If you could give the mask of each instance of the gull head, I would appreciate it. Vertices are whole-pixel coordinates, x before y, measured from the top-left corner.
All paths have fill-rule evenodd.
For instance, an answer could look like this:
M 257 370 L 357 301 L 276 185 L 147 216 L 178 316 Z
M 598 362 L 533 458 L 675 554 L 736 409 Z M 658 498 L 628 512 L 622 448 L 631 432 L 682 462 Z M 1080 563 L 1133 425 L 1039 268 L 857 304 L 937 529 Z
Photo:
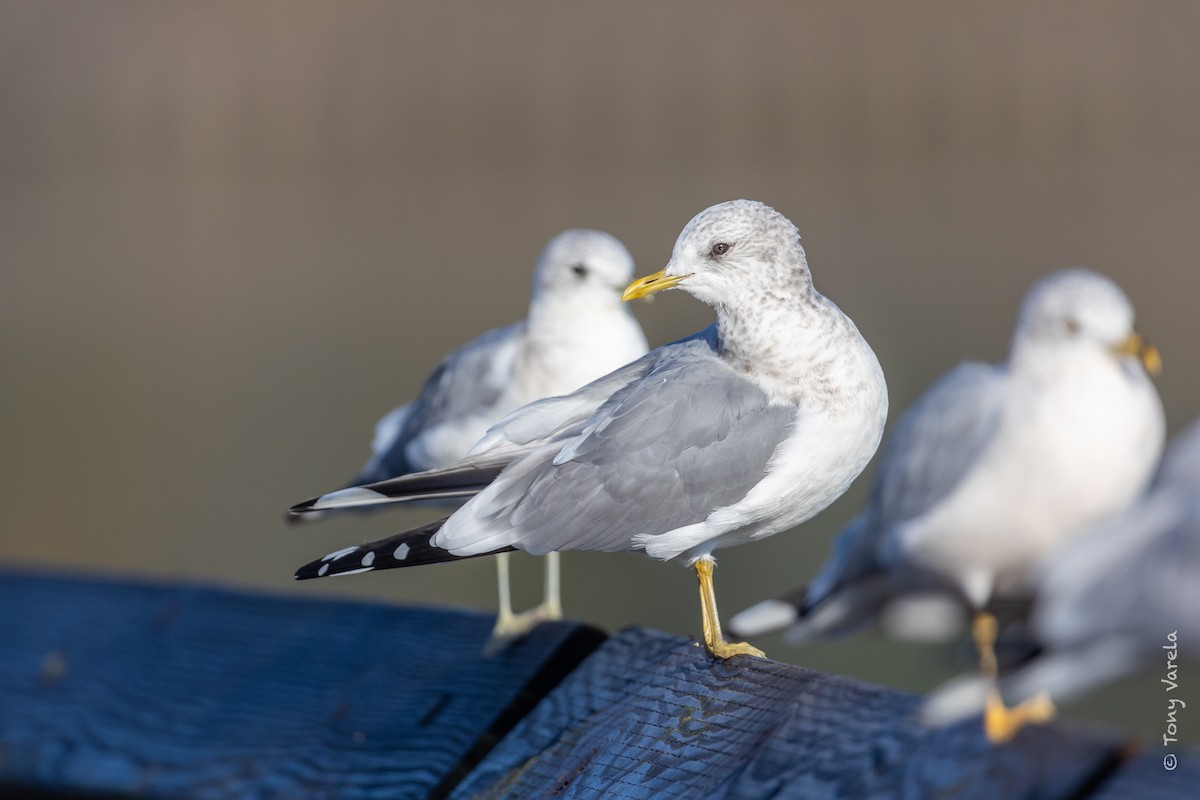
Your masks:
M 678 287 L 711 306 L 721 306 L 738 297 L 811 292 L 812 284 L 798 230 L 787 218 L 765 204 L 747 200 L 735 200 L 710 207 L 693 218 L 685 227 L 675 243 L 670 261 L 663 270 L 635 281 L 626 289 L 622 299 L 629 300 Z
M 1133 329 L 1134 313 L 1132 305 L 1123 291 L 1109 278 L 1086 269 L 1076 267 L 1052 273 L 1035 284 L 1023 300 L 1014 340 L 1014 351 L 1029 346 L 1045 349 L 1074 350 L 1078 348 L 1099 348 L 1120 360 L 1134 358 L 1139 359 L 1149 374 L 1156 375 L 1162 367 L 1158 350 Z
M 573 303 L 586 303 L 615 305 L 619 300 L 620 293 L 634 276 L 634 261 L 625 246 L 613 236 L 600 231 L 572 228 L 552 238 L 540 255 L 534 275 L 534 297 L 570 298 Z

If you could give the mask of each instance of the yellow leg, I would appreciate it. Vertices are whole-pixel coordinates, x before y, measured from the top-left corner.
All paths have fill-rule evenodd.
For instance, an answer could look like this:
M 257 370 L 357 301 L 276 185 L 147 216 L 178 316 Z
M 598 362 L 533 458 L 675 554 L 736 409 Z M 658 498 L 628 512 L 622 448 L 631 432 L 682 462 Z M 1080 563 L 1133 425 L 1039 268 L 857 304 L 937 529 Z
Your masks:
M 763 652 L 746 643 L 730 643 L 724 639 L 721 629 L 716 605 L 713 578 L 716 563 L 710 559 L 699 559 L 693 565 L 699 581 L 702 614 L 703 634 L 707 650 L 715 657 L 725 659 L 737 655 L 748 655 L 758 657 L 766 657 Z
M 998 632 L 998 625 L 994 616 L 986 612 L 976 612 L 972 625 L 972 633 L 980 659 L 980 670 L 989 687 L 984 713 L 984 730 L 989 741 L 995 744 L 1005 743 L 1012 740 L 1020 729 L 1028 724 L 1041 724 L 1053 719 L 1056 710 L 1048 695 L 1043 692 L 1012 708 L 1006 707 L 997 688 L 998 670 L 994 647 Z

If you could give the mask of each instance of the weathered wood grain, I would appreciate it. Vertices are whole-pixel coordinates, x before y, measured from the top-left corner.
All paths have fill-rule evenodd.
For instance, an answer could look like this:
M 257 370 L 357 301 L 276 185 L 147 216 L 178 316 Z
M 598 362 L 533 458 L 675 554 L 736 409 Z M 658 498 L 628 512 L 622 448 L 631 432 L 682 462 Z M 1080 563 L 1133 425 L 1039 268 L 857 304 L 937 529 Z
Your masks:
M 717 663 L 689 641 L 634 628 L 609 640 L 536 708 L 451 796 L 455 798 L 602 797 L 623 798 L 848 798 L 875 797 L 1072 798 L 1113 767 L 1122 744 L 1109 736 L 1056 728 L 1028 729 L 1009 747 L 993 748 L 983 739 L 977 722 L 939 731 L 924 730 L 912 716 L 920 700 L 913 695 L 771 661 L 746 658 Z
M 973 720 L 945 730 L 925 730 L 915 718 L 918 696 L 772 661 L 744 658 L 719 663 L 686 639 L 637 628 L 606 641 L 598 630 L 565 623 L 544 626 L 494 659 L 480 656 L 492 619 L 481 614 L 254 595 L 222 590 L 0 572 L 0 796 L 216 798 L 736 798 L 1140 798 L 1155 800 L 1194 795 L 1200 779 L 1197 754 L 1181 748 L 1176 771 L 1163 770 L 1163 753 L 1147 744 L 1137 753 L 1116 734 L 1059 726 L 1027 729 L 1008 747 L 990 747 Z
M 157 797 L 224 798 L 419 798 L 466 773 L 505 732 L 604 637 L 598 631 L 569 623 L 546 625 L 493 659 L 480 656 L 493 619 L 481 614 L 251 595 L 209 588 L 158 586 L 2 572 L 0 580 L 0 783 L 59 792 L 75 790 Z

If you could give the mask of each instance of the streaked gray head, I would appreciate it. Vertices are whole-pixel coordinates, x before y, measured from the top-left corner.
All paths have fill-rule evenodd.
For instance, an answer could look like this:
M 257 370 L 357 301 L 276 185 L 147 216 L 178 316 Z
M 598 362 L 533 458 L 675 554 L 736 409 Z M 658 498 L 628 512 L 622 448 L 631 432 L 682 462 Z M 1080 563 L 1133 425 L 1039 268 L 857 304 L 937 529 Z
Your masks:
M 1090 342 L 1115 348 L 1121 346 L 1133 333 L 1134 310 L 1127 296 L 1111 279 L 1086 269 L 1077 267 L 1054 272 L 1034 284 L 1022 303 L 1014 338 L 1014 348 L 1025 342 L 1076 344 Z
M 617 304 L 622 291 L 634 277 L 634 260 L 620 240 L 604 232 L 582 229 L 572 229 L 559 234 L 548 243 L 539 257 L 534 278 L 534 297 L 544 296 L 567 297 L 580 300 Z
M 786 217 L 763 203 L 747 200 L 736 200 L 712 206 L 696 216 L 685 226 L 674 246 L 671 259 L 664 271 L 665 275 L 679 279 L 675 285 L 711 306 L 723 305 L 729 298 L 744 295 L 749 285 L 766 292 L 808 294 L 812 289 L 812 282 L 798 230 Z

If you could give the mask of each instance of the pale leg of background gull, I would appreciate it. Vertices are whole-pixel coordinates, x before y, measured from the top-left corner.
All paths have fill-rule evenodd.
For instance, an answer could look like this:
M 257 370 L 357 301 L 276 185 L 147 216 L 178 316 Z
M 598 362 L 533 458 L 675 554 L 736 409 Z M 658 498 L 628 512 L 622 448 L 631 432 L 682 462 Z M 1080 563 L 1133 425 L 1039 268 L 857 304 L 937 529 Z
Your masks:
M 510 634 L 514 624 L 514 614 L 512 609 L 510 585 L 510 559 L 508 553 L 501 553 L 495 556 L 497 571 L 498 601 L 498 612 L 492 638 L 497 639 Z
M 544 599 L 541 604 L 518 615 L 512 611 L 509 552 L 496 555 L 498 595 L 498 610 L 496 622 L 486 648 L 489 653 L 497 652 L 509 642 L 527 633 L 542 622 L 562 619 L 560 563 L 558 552 L 546 554 Z
M 561 582 L 560 557 L 558 552 L 550 552 L 545 557 L 545 582 L 543 603 L 535 611 L 540 611 L 542 618 L 548 620 L 562 619 L 563 615 L 560 586 Z

